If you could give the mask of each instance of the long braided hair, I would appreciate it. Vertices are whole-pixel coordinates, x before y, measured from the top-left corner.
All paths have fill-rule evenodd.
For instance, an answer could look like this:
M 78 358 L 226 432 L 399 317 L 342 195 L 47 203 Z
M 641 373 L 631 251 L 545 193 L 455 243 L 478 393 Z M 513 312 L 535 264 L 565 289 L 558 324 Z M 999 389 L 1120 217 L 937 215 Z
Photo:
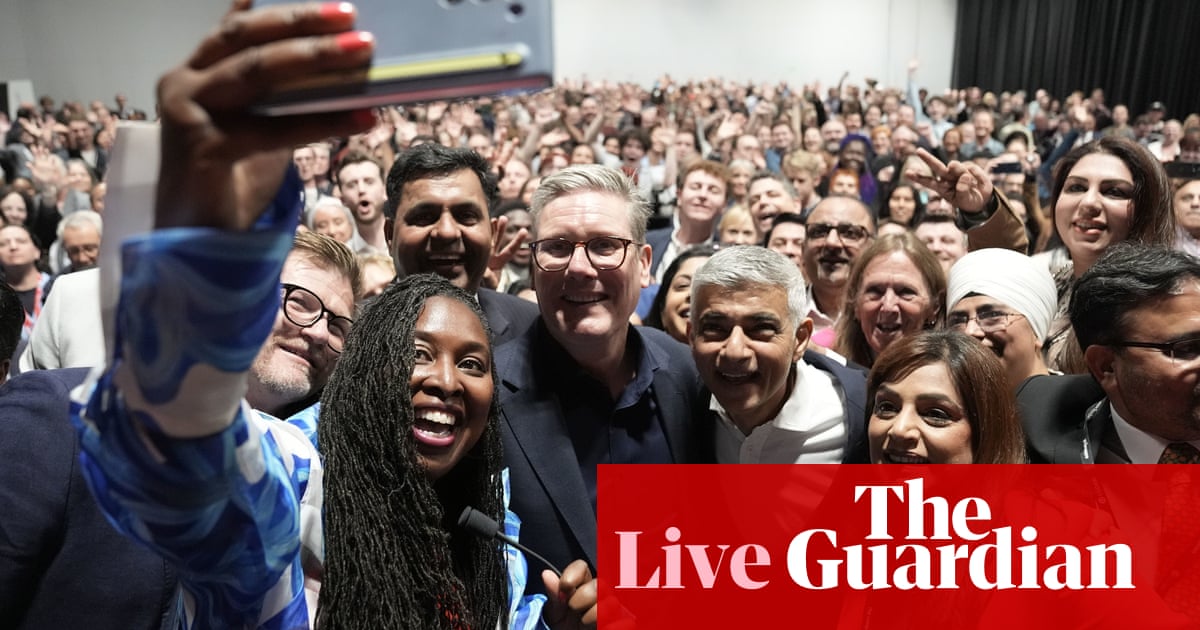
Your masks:
M 491 331 L 481 310 L 473 298 L 441 277 L 422 273 L 392 284 L 358 318 L 334 373 L 324 391 L 317 434 L 325 466 L 324 500 L 325 568 L 316 625 L 323 629 L 447 629 L 507 627 L 507 569 L 499 545 L 460 530 L 455 523 L 464 506 L 473 506 L 500 522 L 504 516 L 496 373 L 492 371 L 493 395 L 487 426 L 475 447 L 437 482 L 431 482 L 419 463 L 412 428 L 414 421 L 410 380 L 415 358 L 414 327 L 428 298 L 439 296 L 455 299 L 472 308 L 490 340 Z

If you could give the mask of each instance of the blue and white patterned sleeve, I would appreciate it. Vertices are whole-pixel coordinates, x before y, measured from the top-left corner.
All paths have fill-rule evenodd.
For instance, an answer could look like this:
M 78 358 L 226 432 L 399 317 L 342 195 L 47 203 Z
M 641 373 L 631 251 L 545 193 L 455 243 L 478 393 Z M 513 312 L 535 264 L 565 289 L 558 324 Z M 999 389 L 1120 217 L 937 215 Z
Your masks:
M 546 596 L 541 594 L 523 595 L 529 577 L 527 560 L 522 553 L 511 545 L 502 544 L 508 568 L 510 609 L 508 626 L 510 630 L 530 630 L 548 628 L 542 619 L 542 611 L 546 601 Z M 504 494 L 505 518 L 503 525 L 504 535 L 519 541 L 520 518 L 508 508 L 510 497 L 510 483 L 507 467 L 502 472 Z
M 279 306 L 279 274 L 291 244 L 300 205 L 300 182 L 291 169 L 276 199 L 253 230 L 236 233 L 197 228 L 163 230 L 124 242 L 113 362 L 93 384 L 75 393 L 71 414 L 81 437 L 83 471 L 102 510 L 120 530 L 160 553 L 179 570 L 183 594 L 185 628 L 295 628 L 308 626 L 301 547 L 320 557 L 320 466 L 314 447 L 300 428 L 256 414 L 242 399 L 248 368 L 274 325 Z M 301 519 L 317 526 L 301 544 Z

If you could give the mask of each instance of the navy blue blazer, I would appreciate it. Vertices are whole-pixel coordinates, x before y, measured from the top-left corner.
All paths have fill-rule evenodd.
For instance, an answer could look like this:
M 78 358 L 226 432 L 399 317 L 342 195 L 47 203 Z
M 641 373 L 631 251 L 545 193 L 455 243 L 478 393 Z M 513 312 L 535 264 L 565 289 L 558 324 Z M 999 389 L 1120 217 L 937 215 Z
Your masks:
M 176 576 L 159 556 L 119 534 L 99 511 L 79 469 L 78 437 L 69 419 L 69 391 L 85 379 L 86 368 L 25 372 L 0 388 L 0 507 L 0 628 L 24 629 L 73 628 L 125 630 L 175 627 Z
M 537 378 L 533 348 L 538 334 L 548 334 L 541 325 L 534 325 L 523 335 L 496 350 L 496 365 L 501 383 L 500 396 L 505 462 L 509 470 L 512 495 L 510 508 L 521 520 L 520 540 L 561 569 L 575 559 L 585 559 L 595 570 L 597 559 L 597 532 L 596 519 L 567 428 L 558 396 L 570 393 L 555 391 Z M 699 377 L 688 348 L 659 330 L 637 327 L 645 348 L 661 367 L 654 374 L 652 394 L 663 419 L 663 429 L 671 454 L 672 463 L 691 463 L 697 461 L 693 418 L 706 404 Z M 527 593 L 544 591 L 538 566 L 532 566 Z
M 488 289 L 480 289 L 477 294 L 479 303 L 487 318 L 493 334 L 493 346 L 497 347 L 526 332 L 537 319 L 539 315 L 539 310 L 536 304 L 518 297 Z

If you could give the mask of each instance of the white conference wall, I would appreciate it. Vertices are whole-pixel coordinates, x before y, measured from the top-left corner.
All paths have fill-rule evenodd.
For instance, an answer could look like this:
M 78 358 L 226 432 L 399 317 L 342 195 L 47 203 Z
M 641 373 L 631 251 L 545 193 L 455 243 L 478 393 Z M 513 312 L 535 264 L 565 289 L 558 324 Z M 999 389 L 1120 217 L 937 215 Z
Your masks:
M 759 81 L 787 80 L 794 86 L 817 80 L 833 86 L 843 71 L 849 71 L 851 81 L 861 84 L 864 77 L 875 77 L 885 84 L 902 85 L 910 58 L 922 60 L 917 83 L 939 92 L 950 84 L 957 0 L 627 0 L 556 0 L 555 7 L 556 71 L 561 78 L 583 76 L 650 83 L 665 71 L 677 78 L 717 76 Z M 0 80 L 31 79 L 37 93 L 72 100 L 111 99 L 116 91 L 127 93 L 134 107 L 152 109 L 155 78 L 181 61 L 229 5 L 223 0 L 0 0 Z

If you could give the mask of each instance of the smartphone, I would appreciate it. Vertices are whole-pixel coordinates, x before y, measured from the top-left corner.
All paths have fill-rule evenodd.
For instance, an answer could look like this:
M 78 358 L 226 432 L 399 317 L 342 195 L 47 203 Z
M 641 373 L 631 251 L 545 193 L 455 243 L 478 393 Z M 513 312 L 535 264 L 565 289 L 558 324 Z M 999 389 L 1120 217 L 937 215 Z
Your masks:
M 269 115 L 284 115 L 355 109 L 435 100 L 469 98 L 544 89 L 553 83 L 553 58 L 551 0 L 355 0 L 358 17 L 356 28 L 373 33 L 377 42 L 372 66 L 364 72 L 317 73 L 282 88 L 258 108 Z M 255 6 L 286 4 L 295 0 L 255 0 Z
M 1022 165 L 1018 162 L 1003 162 L 995 165 L 991 168 L 992 173 L 1001 174 L 1014 174 L 1022 172 Z

